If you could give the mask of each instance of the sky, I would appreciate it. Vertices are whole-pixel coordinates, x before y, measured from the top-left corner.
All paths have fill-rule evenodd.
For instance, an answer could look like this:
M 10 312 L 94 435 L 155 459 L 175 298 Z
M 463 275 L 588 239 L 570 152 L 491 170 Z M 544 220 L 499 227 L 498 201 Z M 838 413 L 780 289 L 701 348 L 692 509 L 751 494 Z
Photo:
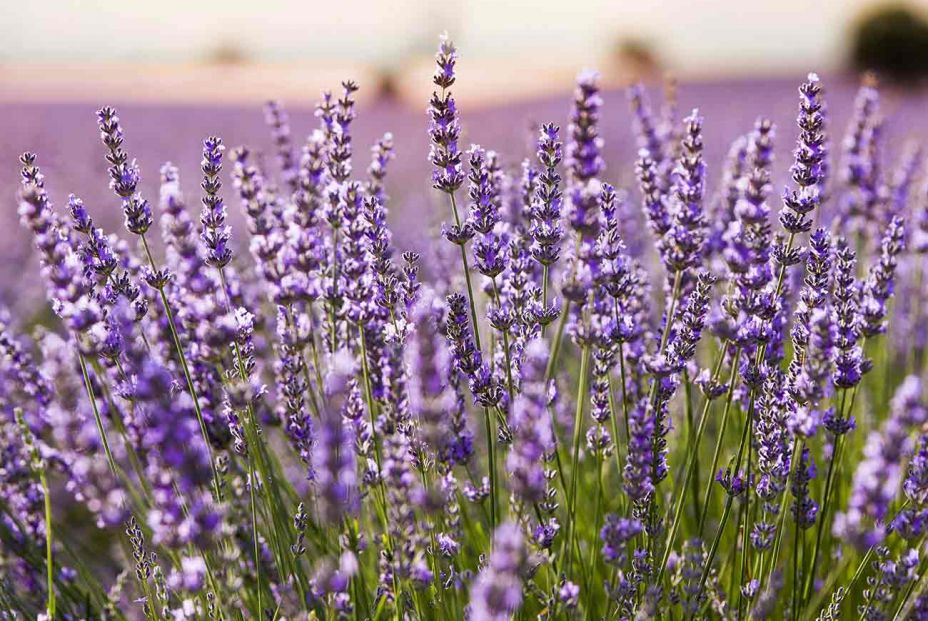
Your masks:
M 108 62 L 181 63 L 197 62 L 230 50 L 259 62 L 287 62 L 310 59 L 331 59 L 387 66 L 402 58 L 433 49 L 435 34 L 447 29 L 463 49 L 474 58 L 522 58 L 528 64 L 553 61 L 574 64 L 595 63 L 619 40 L 632 38 L 650 43 L 667 64 L 679 73 L 770 71 L 792 70 L 812 64 L 825 69 L 841 64 L 847 30 L 869 0 L 531 0 L 474 0 L 442 1 L 402 0 L 263 0 L 259 2 L 232 0 L 48 0 L 36 1 L 0 0 L 10 9 L 0 23 L 0 61 L 17 63 Z

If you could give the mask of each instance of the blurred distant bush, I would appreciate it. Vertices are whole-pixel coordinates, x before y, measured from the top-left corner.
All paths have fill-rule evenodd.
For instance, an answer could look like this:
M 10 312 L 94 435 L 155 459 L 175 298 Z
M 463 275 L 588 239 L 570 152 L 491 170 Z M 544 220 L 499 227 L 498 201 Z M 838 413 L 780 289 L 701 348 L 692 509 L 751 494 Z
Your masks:
M 612 65 L 621 72 L 628 74 L 635 80 L 651 78 L 660 75 L 660 60 L 651 42 L 644 38 L 622 36 L 615 40 L 612 46 Z
M 872 70 L 884 77 L 901 81 L 914 81 L 928 76 L 928 21 L 923 14 L 907 6 L 899 4 L 891 4 L 877 7 L 867 12 L 858 22 L 852 37 L 852 53 L 851 60 L 857 70 Z

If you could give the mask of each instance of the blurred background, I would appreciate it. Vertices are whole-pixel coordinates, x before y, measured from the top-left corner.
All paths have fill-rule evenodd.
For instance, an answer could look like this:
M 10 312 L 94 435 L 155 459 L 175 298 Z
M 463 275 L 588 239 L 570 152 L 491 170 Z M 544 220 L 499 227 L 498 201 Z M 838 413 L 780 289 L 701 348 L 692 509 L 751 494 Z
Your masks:
M 887 133 L 922 138 L 928 129 L 924 83 L 928 67 L 928 0 L 891 4 L 866 0 L 654 0 L 647 2 L 624 0 L 468 0 L 460 2 L 409 0 L 296 0 L 228 1 L 0 0 L 0 198 L 0 302 L 18 305 L 22 280 L 37 263 L 16 221 L 17 157 L 23 150 L 37 151 L 52 197 L 61 208 L 72 191 L 83 198 L 98 224 L 117 231 L 122 220 L 118 202 L 109 191 L 94 111 L 104 104 L 117 106 L 125 128 L 127 151 L 141 163 L 145 195 L 156 204 L 159 166 L 168 159 L 179 165 L 192 208 L 197 207 L 199 153 L 204 135 L 220 134 L 229 146 L 248 144 L 260 153 L 273 149 L 260 107 L 268 99 L 280 99 L 289 111 L 297 146 L 315 124 L 312 109 L 324 89 L 337 89 L 340 79 L 359 81 L 360 116 L 355 124 L 356 172 L 367 168 L 368 147 L 387 130 L 394 133 L 397 155 L 387 181 L 393 220 L 415 218 L 416 227 L 398 227 L 397 244 L 415 248 L 423 244 L 422 227 L 437 227 L 445 215 L 429 186 L 425 108 L 431 89 L 432 58 L 439 33 L 447 30 L 461 52 L 455 91 L 463 116 L 464 140 L 497 149 L 514 170 L 532 152 L 533 128 L 543 121 L 565 124 L 574 77 L 582 68 L 598 69 L 604 90 L 603 128 L 610 181 L 631 188 L 635 145 L 624 87 L 639 79 L 649 85 L 658 102 L 666 75 L 677 79 L 680 110 L 699 106 L 706 118 L 706 148 L 713 187 L 729 144 L 763 114 L 779 125 L 777 179 L 783 179 L 795 135 L 796 87 L 810 70 L 820 72 L 826 85 L 835 143 L 840 141 L 861 70 L 875 70 L 883 86 Z
M 149 102 L 261 102 L 271 94 L 296 102 L 311 102 L 318 91 L 343 75 L 351 75 L 384 93 L 404 97 L 428 89 L 427 76 L 436 33 L 449 30 L 465 55 L 459 97 L 486 103 L 528 97 L 565 89 L 578 67 L 597 66 L 609 83 L 617 83 L 661 70 L 670 70 L 682 80 L 727 77 L 784 75 L 813 69 L 825 73 L 862 65 L 912 77 L 928 67 L 928 0 L 899 4 L 876 3 L 871 0 L 833 0 L 811 3 L 806 0 L 658 0 L 650 2 L 623 0 L 468 0 L 462 3 L 419 0 L 313 0 L 116 2 L 112 0 L 46 0 L 42 2 L 5 2 L 9 8 L 0 24 L 0 98 L 7 100 L 44 99 L 95 100 L 100 97 Z

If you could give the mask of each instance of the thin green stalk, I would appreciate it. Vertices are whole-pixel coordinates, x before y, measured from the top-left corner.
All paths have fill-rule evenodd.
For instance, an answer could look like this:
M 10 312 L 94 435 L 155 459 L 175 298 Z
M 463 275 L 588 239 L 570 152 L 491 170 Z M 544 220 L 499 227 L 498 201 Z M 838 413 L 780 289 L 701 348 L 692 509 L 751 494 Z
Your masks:
M 702 512 L 699 520 L 697 533 L 700 537 L 704 529 L 713 487 L 713 476 L 717 469 L 725 434 L 730 416 L 737 376 L 740 353 L 740 349 L 736 351 L 732 369 L 720 426 L 714 451 L 712 463 L 703 499 L 702 508 Z
M 728 495 L 721 519 L 719 528 L 714 538 L 700 579 L 700 583 L 697 592 L 701 593 L 703 589 L 711 569 L 712 561 L 717 551 L 724 528 L 730 514 L 734 496 Z M 693 617 L 690 614 L 688 618 Z
M 843 446 L 844 435 L 837 435 L 828 468 L 825 487 L 822 500 L 821 514 L 818 522 L 811 563 L 803 592 L 803 601 L 807 600 L 810 596 L 816 573 L 819 554 L 824 532 L 824 527 L 829 513 L 831 497 L 837 466 L 840 462 L 840 457 Z
M 619 436 L 616 407 L 615 406 L 612 385 L 612 379 L 610 376 L 609 381 L 609 404 L 611 413 L 610 420 L 613 436 L 613 452 L 617 470 L 617 474 L 620 480 L 622 476 L 622 459 L 618 449 L 619 445 Z
M 705 585 L 705 581 L 708 576 L 711 566 L 730 514 L 732 504 L 735 496 L 728 492 L 725 508 L 708 556 L 699 587 L 700 593 Z M 747 443 L 749 438 L 749 431 L 752 426 L 754 408 L 752 403 L 749 408 L 748 413 L 748 418 L 741 436 L 741 440 L 734 467 L 735 476 L 739 472 Z
M 787 504 L 789 493 L 784 489 L 782 493 L 773 545 L 770 557 L 770 561 L 762 574 L 759 591 L 762 592 L 766 583 L 777 564 L 783 536 Z M 788 478 L 792 473 L 792 469 L 797 466 L 804 443 L 804 439 L 800 436 L 795 442 L 792 456 L 790 462 L 790 472 Z
M 792 619 L 796 620 L 799 610 L 799 592 L 801 591 L 799 565 L 799 550 L 800 542 L 803 538 L 804 532 L 797 523 L 793 540 L 793 555 L 792 562 L 793 586 L 791 595 Z
M 543 264 L 542 277 L 542 304 L 543 308 L 547 308 L 547 295 L 548 291 L 549 269 L 549 264 Z M 541 325 L 541 337 L 544 338 L 546 329 L 546 325 Z
M 577 490 L 580 476 L 579 467 L 579 458 L 582 434 L 583 413 L 588 387 L 588 378 L 591 350 L 590 345 L 586 344 L 582 348 L 580 373 L 578 381 L 578 391 L 576 403 L 573 436 L 573 445 L 571 470 L 570 494 L 568 499 L 569 509 L 568 531 L 566 541 L 568 553 L 567 558 L 567 569 L 569 573 L 573 554 L 573 539 L 576 531 L 575 516 L 577 501 Z
M 507 384 L 510 403 L 512 403 L 515 395 L 513 378 L 512 373 L 512 366 L 510 358 L 509 331 L 508 328 L 502 331 L 505 363 L 507 380 Z M 500 304 L 500 295 L 495 276 L 492 280 L 492 284 L 497 304 Z
M 676 502 L 664 552 L 658 570 L 658 585 L 661 580 L 681 522 L 686 487 L 691 479 L 695 480 L 698 486 L 699 477 L 694 475 L 697 471 L 699 455 L 699 446 L 707 425 L 712 400 L 707 398 L 704 404 L 695 434 L 687 448 L 687 457 L 683 480 L 676 494 Z M 721 372 L 727 341 L 724 341 L 722 346 L 716 366 L 713 372 L 712 382 L 717 380 Z M 731 399 L 732 391 L 731 387 L 734 383 L 734 377 L 737 372 L 740 355 L 740 347 L 735 352 L 732 367 L 732 376 L 729 381 L 729 400 Z
M 219 474 L 217 469 L 207 428 L 201 409 L 198 396 L 188 365 L 183 347 L 181 343 L 169 301 L 163 287 L 157 288 L 168 323 L 173 343 L 176 350 L 193 404 L 194 409 L 210 462 L 213 475 L 213 490 L 216 500 L 221 500 L 221 488 L 219 482 Z M 157 273 L 158 269 L 145 235 L 143 234 L 139 236 L 151 268 Z
M 256 480 L 254 472 L 254 462 L 253 457 L 249 454 L 248 460 L 249 478 L 250 506 L 253 532 L 254 548 L 254 558 L 256 577 L 256 585 L 258 609 L 257 613 L 259 618 L 263 617 L 264 613 L 262 599 L 261 568 L 260 565 L 261 559 L 259 541 L 259 536 L 255 490 Z
M 476 309 L 466 249 L 465 245 L 461 244 L 460 247 L 462 259 L 462 264 L 468 292 L 468 298 L 472 322 L 475 341 L 478 350 L 481 349 L 481 343 L 479 333 Z M 449 192 L 449 196 L 453 214 L 456 224 L 460 226 L 461 222 L 459 213 L 457 207 L 455 195 L 453 192 Z
M 46 560 L 47 570 L 46 574 L 47 582 L 47 609 L 49 621 L 54 621 L 56 613 L 56 597 L 54 585 L 53 542 L 53 527 L 51 497 L 50 489 L 44 467 L 39 472 L 39 477 L 43 492 L 44 498 L 46 546 Z
M 546 385 L 552 379 L 556 364 L 560 351 L 565 327 L 571 304 L 570 300 L 565 300 L 563 304 L 557 328 L 545 372 L 545 379 Z
M 484 412 L 485 430 L 487 438 L 488 448 L 488 464 L 490 487 L 490 527 L 491 535 L 490 540 L 493 541 L 492 532 L 495 531 L 498 519 L 497 477 L 496 456 L 496 449 L 495 451 L 496 440 L 493 419 L 490 414 L 489 408 L 484 408 Z
M 697 423 L 695 419 L 693 402 L 692 385 L 688 372 L 685 369 L 683 373 L 684 379 L 684 388 L 685 414 L 687 429 L 687 447 L 693 445 L 695 439 Z M 695 479 L 692 483 L 690 491 L 694 508 L 697 513 L 699 512 L 699 489 L 698 485 L 699 475 L 697 472 Z
M 24 446 L 29 453 L 29 466 L 38 477 L 41 484 L 44 500 L 46 552 L 47 604 L 46 609 L 50 620 L 54 620 L 56 607 L 56 600 L 54 584 L 53 545 L 53 531 L 52 518 L 51 495 L 46 475 L 46 464 L 39 451 L 34 435 L 26 423 L 21 409 L 17 407 L 14 411 L 15 420 L 21 431 Z
M 78 351 L 78 357 L 81 370 L 86 391 L 91 404 L 95 422 L 104 450 L 106 458 L 112 472 L 116 474 L 118 469 L 112 454 L 100 413 L 97 404 L 89 374 L 87 370 L 86 360 L 82 352 Z
M 750 544 L 750 530 L 749 526 L 751 505 L 751 492 L 750 483 L 752 479 L 752 459 L 753 417 L 749 417 L 747 424 L 749 426 L 747 448 L 746 480 L 748 487 L 745 491 L 745 499 L 743 507 L 742 537 L 741 560 L 741 570 L 739 574 L 738 603 L 739 618 L 741 618 L 742 605 L 745 601 L 742 588 L 746 579 L 748 578 L 749 559 L 751 547 Z

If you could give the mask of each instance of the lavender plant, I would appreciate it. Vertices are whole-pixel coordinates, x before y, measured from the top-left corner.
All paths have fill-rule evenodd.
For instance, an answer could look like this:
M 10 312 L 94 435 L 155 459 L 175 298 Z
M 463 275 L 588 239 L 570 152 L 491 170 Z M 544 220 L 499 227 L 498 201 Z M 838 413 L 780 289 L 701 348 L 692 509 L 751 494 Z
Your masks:
M 78 196 L 56 210 L 35 153 L 21 156 L 20 219 L 35 245 L 44 289 L 56 319 L 41 325 L 0 311 L 0 619 L 262 619 L 922 619 L 928 607 L 925 543 L 928 532 L 928 351 L 899 330 L 922 323 L 928 204 L 920 150 L 907 148 L 890 174 L 884 174 L 878 86 L 867 77 L 842 147 L 841 173 L 831 180 L 824 89 L 814 73 L 799 88 L 798 135 L 786 183 L 773 178 L 773 141 L 798 133 L 762 118 L 737 138 L 719 172 L 706 155 L 705 121 L 696 109 L 678 123 L 675 89 L 655 108 L 642 85 L 630 89 L 630 115 L 641 151 L 627 167 L 638 187 L 619 189 L 623 162 L 604 163 L 604 102 L 596 74 L 580 74 L 563 131 L 554 118 L 538 127 L 536 149 L 514 165 L 489 147 L 463 144 L 467 123 L 453 96 L 458 52 L 445 36 L 439 44 L 427 122 L 435 206 L 451 216 L 429 261 L 395 247 L 389 222 L 393 137 L 387 133 L 370 148 L 370 165 L 356 163 L 356 83 L 322 95 L 313 130 L 300 146 L 280 102 L 264 107 L 276 158 L 204 138 L 200 188 L 185 193 L 176 166 L 162 166 L 157 212 L 142 195 L 139 166 L 128 154 L 132 123 L 107 106 L 98 115 L 109 184 L 124 215 L 126 232 L 104 231 Z M 234 197 L 246 227 L 233 227 L 226 206 Z M 187 196 L 200 195 L 197 219 Z

